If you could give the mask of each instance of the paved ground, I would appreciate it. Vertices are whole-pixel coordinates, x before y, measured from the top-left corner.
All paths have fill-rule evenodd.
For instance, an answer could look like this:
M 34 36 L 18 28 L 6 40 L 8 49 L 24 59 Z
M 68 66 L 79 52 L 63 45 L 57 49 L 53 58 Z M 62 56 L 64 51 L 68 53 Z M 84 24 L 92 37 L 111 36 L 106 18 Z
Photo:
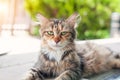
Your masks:
M 39 39 L 28 36 L 20 37 L 15 36 L 13 37 L 14 36 L 11 36 L 7 37 L 0 37 L 0 53 L 5 53 L 6 52 L 10 54 L 8 55 L 13 54 L 18 54 L 25 53 L 38 52 L 39 50 L 40 44 L 40 40 Z
M 8 54 L 3 56 L 0 56 L 0 80 L 20 80 L 20 79 L 26 71 L 32 67 L 35 62 L 36 62 L 39 51 L 40 44 L 40 40 L 38 39 L 37 39 L 30 37 L 10 37 L 8 38 L 0 38 L 0 51 L 2 52 L 6 52 L 4 51 L 8 52 Z M 96 40 L 92 41 L 98 44 L 102 44 L 102 45 L 110 47 L 112 49 L 117 52 L 120 52 L 120 38 L 116 39 L 112 39 Z M 77 42 L 79 43 L 83 43 L 85 41 L 79 41 L 81 42 Z
M 20 79 L 22 75 L 25 72 L 31 67 L 34 62 L 35 64 L 35 61 L 39 52 L 40 46 L 40 40 L 29 36 L 23 37 L 19 37 L 13 36 L 15 37 L 0 37 L 0 55 L 6 53 L 8 54 L 1 56 L 0 57 L 0 80 L 20 80 Z

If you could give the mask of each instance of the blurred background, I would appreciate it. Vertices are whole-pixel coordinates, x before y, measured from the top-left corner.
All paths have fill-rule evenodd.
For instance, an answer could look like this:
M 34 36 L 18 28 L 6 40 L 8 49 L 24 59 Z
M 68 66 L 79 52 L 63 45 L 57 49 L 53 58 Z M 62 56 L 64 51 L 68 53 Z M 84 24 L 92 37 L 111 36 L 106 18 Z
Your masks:
M 39 31 L 38 33 L 39 26 L 35 23 L 36 19 L 35 17 L 37 13 L 40 13 L 49 18 L 62 18 L 60 17 L 66 18 L 72 14 L 72 13 L 77 12 L 80 14 L 82 19 L 80 24 L 79 25 L 78 29 L 77 27 L 78 34 L 77 38 L 82 40 L 91 39 L 97 39 L 113 37 L 120 37 L 120 14 L 119 16 L 120 8 L 120 0 L 79 0 L 0 0 L 0 35 L 18 35 L 26 35 L 39 36 Z

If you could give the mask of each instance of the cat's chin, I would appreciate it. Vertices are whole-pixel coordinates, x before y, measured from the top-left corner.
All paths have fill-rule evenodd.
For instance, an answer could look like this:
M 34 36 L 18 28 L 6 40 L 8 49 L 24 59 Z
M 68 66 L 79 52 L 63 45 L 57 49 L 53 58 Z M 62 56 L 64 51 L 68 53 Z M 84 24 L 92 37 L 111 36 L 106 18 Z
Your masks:
M 53 48 L 51 49 L 58 50 L 63 49 L 63 46 L 57 45 L 53 45 L 49 47 Z

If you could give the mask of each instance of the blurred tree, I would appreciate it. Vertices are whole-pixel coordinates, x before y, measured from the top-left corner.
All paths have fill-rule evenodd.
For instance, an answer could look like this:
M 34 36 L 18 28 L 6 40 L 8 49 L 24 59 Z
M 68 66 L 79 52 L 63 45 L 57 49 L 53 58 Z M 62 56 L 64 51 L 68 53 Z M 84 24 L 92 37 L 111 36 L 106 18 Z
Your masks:
M 35 19 L 35 15 L 38 13 L 40 13 L 44 15 L 45 16 L 50 17 L 54 17 L 58 18 L 63 17 L 67 18 L 69 16 L 73 13 L 76 12 L 80 13 L 80 14 L 82 18 L 81 22 L 78 28 L 77 27 L 78 35 L 78 39 L 91 39 L 104 38 L 109 37 L 110 20 L 111 14 L 113 12 L 120 12 L 120 0 L 88 0 L 25 0 L 24 3 L 25 8 L 31 16 L 34 21 Z

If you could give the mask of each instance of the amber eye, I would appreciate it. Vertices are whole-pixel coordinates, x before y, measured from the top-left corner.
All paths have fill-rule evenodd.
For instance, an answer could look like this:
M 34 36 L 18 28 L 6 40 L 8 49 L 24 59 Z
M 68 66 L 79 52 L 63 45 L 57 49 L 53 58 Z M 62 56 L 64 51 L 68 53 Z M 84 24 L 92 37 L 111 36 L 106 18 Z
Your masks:
M 61 32 L 62 37 L 63 36 L 67 34 L 67 32 L 63 31 L 65 32 Z
M 50 35 L 54 35 L 54 32 L 52 31 L 47 31 L 47 34 Z

